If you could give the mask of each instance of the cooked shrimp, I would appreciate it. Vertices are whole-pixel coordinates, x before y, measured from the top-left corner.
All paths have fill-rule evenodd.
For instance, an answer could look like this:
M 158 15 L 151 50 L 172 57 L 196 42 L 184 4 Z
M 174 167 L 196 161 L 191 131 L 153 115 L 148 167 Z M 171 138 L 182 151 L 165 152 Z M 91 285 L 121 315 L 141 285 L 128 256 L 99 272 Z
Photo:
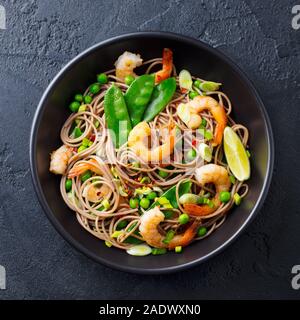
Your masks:
M 187 228 L 185 232 L 181 234 L 175 235 L 173 239 L 167 244 L 163 242 L 164 236 L 160 234 L 158 230 L 158 225 L 165 219 L 164 215 L 158 207 L 154 208 L 145 212 L 140 219 L 140 223 L 139 230 L 144 240 L 150 245 L 157 248 L 164 248 L 173 249 L 177 246 L 186 246 L 192 241 L 196 234 L 199 223 L 196 219 L 188 228 Z
M 117 60 L 115 63 L 116 71 L 116 77 L 124 81 L 124 80 L 126 76 L 131 75 L 135 76 L 135 74 L 133 71 L 135 68 L 141 65 L 143 61 L 140 56 L 139 54 L 135 54 L 127 51 L 125 51 Z
M 51 153 L 50 169 L 50 171 L 55 174 L 61 174 L 61 175 L 65 174 L 69 159 L 71 158 L 72 154 L 71 148 L 65 145 L 63 145 L 58 149 Z
M 159 162 L 169 157 L 173 153 L 175 141 L 175 128 L 169 125 L 168 132 L 168 137 L 166 137 L 166 141 L 162 144 L 156 147 L 149 149 L 147 145 L 147 140 L 151 135 L 151 129 L 147 122 L 141 122 L 133 128 L 129 135 L 128 140 L 128 145 L 143 161 L 148 162 Z
M 163 52 L 162 65 L 162 70 L 156 72 L 155 77 L 155 82 L 158 83 L 170 77 L 173 67 L 173 54 L 171 50 L 167 48 L 164 48 Z
M 88 201 L 96 203 L 97 201 L 98 203 L 100 199 L 106 196 L 107 196 L 110 191 L 110 188 L 106 185 L 105 184 L 101 185 L 101 187 L 96 186 L 93 184 L 86 186 L 86 187 L 83 193 L 83 196 L 87 198 Z
M 183 207 L 185 212 L 191 215 L 198 216 L 203 216 L 208 215 L 215 211 L 221 204 L 219 197 L 221 192 L 229 190 L 231 184 L 227 170 L 223 167 L 219 165 L 211 164 L 207 164 L 195 170 L 195 177 L 198 182 L 203 186 L 208 183 L 212 183 L 215 185 L 216 193 L 214 199 L 212 200 L 213 204 L 213 208 L 207 205 L 185 204 Z
M 214 146 L 219 145 L 222 141 L 223 133 L 227 123 L 227 118 L 226 113 L 224 107 L 217 102 L 214 98 L 207 96 L 196 96 L 195 98 L 187 103 L 182 103 L 178 105 L 177 109 L 177 113 L 181 120 L 191 129 L 195 129 L 199 127 L 201 123 L 201 117 L 199 113 L 207 109 L 213 116 L 217 123 L 215 131 L 214 139 L 213 144 Z
M 95 173 L 99 175 L 103 175 L 103 173 L 99 166 L 98 162 L 94 159 L 90 159 L 90 160 L 83 162 L 81 162 L 75 165 L 74 166 L 69 172 L 68 174 L 68 178 L 72 178 L 80 175 L 84 173 L 85 171 L 90 170 Z

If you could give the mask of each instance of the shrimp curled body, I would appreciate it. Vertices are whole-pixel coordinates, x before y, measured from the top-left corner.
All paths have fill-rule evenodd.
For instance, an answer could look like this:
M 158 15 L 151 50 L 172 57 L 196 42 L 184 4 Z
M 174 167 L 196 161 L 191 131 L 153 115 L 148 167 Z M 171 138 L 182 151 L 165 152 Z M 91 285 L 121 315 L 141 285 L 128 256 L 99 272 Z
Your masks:
M 129 135 L 128 140 L 128 145 L 143 161 L 156 163 L 168 158 L 173 153 L 175 141 L 175 128 L 169 127 L 168 130 L 168 136 L 166 137 L 166 141 L 162 144 L 151 149 L 148 148 L 146 139 L 151 138 L 151 129 L 146 122 L 141 122 L 133 128 Z
M 61 174 L 61 175 L 65 174 L 67 168 L 68 162 L 72 155 L 71 147 L 70 149 L 67 145 L 62 145 L 62 146 L 53 152 L 52 152 L 51 156 L 50 167 L 50 171 L 55 174 Z
M 227 118 L 226 113 L 224 107 L 217 102 L 214 98 L 207 96 L 196 96 L 194 99 L 186 103 L 180 103 L 177 108 L 177 113 L 181 120 L 191 129 L 196 129 L 200 126 L 202 118 L 201 119 L 200 113 L 205 110 L 208 110 L 212 115 L 217 123 L 213 143 L 214 146 L 219 145 L 222 141 L 223 133 L 227 123 Z
M 137 67 L 141 65 L 143 60 L 141 58 L 139 54 L 135 54 L 127 51 L 125 51 L 117 60 L 115 63 L 116 71 L 116 77 L 124 81 L 125 77 L 129 75 L 136 76 L 133 70 Z
M 211 164 L 207 164 L 195 170 L 195 177 L 198 182 L 203 186 L 208 183 L 213 183 L 215 186 L 216 192 L 215 196 L 212 201 L 213 203 L 213 208 L 207 205 L 185 204 L 184 207 L 184 211 L 190 215 L 199 216 L 203 216 L 208 215 L 214 212 L 221 204 L 220 198 L 220 193 L 224 191 L 229 191 L 231 184 L 229 176 L 227 170 L 223 167 L 219 165 Z
M 158 207 L 156 207 L 144 213 L 140 220 L 139 230 L 144 240 L 150 245 L 156 248 L 164 248 L 173 249 L 177 246 L 186 246 L 192 241 L 196 234 L 199 223 L 196 219 L 189 227 L 188 227 L 184 233 L 176 235 L 173 238 L 169 243 L 163 243 L 164 236 L 160 234 L 157 228 L 159 224 L 163 221 L 165 217 Z

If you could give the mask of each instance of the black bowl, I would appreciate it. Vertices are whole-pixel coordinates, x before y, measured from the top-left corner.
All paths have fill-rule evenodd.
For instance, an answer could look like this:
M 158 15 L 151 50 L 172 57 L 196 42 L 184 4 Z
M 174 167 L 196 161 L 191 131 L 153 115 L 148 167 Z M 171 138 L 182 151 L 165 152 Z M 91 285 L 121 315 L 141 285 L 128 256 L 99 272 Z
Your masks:
M 145 32 L 126 35 L 107 40 L 92 47 L 76 57 L 63 68 L 47 88 L 39 104 L 33 121 L 30 144 L 30 154 L 31 168 L 34 185 L 41 204 L 50 220 L 62 236 L 76 248 L 96 261 L 111 267 L 130 272 L 152 274 L 166 273 L 185 269 L 200 263 L 213 256 L 228 246 L 245 228 L 259 210 L 267 193 L 271 178 L 274 154 L 273 140 L 270 123 L 262 102 L 254 88 L 244 74 L 233 62 L 220 52 L 199 41 L 176 34 L 152 32 Z M 60 194 L 59 182 L 60 178 L 49 172 L 49 153 L 60 145 L 60 130 L 69 114 L 68 105 L 75 93 L 84 91 L 87 86 L 94 81 L 97 73 L 111 69 L 117 57 L 126 50 L 140 53 L 144 60 L 161 56 L 163 47 L 170 47 L 174 54 L 174 60 L 177 70 L 188 69 L 195 75 L 208 79 L 223 83 L 222 89 L 230 98 L 233 104 L 233 115 L 236 121 L 245 125 L 250 129 L 251 166 L 252 172 L 249 182 L 249 194 L 239 207 L 234 208 L 228 216 L 227 221 L 207 239 L 193 243 L 180 254 L 170 253 L 160 256 L 133 257 L 118 249 L 108 248 L 100 241 L 85 231 L 78 223 L 73 212 L 66 206 Z

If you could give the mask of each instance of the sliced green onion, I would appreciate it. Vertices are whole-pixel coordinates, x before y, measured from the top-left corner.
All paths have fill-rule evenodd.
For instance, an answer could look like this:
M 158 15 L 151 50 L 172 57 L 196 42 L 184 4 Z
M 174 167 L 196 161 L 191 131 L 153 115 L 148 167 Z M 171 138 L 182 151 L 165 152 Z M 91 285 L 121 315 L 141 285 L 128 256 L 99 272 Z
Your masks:
M 251 156 L 251 154 L 249 150 L 246 150 L 246 153 L 249 159 Z
M 210 162 L 212 159 L 212 151 L 210 147 L 206 144 L 204 143 L 200 143 L 199 148 L 198 146 L 199 153 L 202 159 L 208 162 Z
M 218 90 L 221 84 L 222 83 L 218 83 L 210 81 L 205 81 L 200 84 L 200 88 L 201 90 L 206 92 L 209 91 L 214 91 Z
M 104 199 L 101 203 L 101 205 L 105 208 L 103 209 L 108 210 L 110 207 L 110 201 L 109 203 L 108 199 Z
M 204 118 L 202 118 L 201 121 L 200 128 L 205 128 L 207 124 L 207 120 Z
M 236 180 L 236 178 L 232 175 L 231 174 L 229 178 L 232 184 L 235 184 Z
M 180 204 L 198 204 L 199 200 L 200 197 L 197 195 L 191 193 L 187 193 L 180 196 L 179 201 Z
M 205 130 L 205 134 L 204 135 L 205 139 L 209 140 L 213 139 L 213 133 L 211 131 L 207 130 Z
M 73 131 L 75 138 L 77 138 L 81 136 L 82 134 L 82 132 L 80 128 L 79 127 L 75 127 L 74 131 Z
M 86 148 L 87 150 L 87 147 L 82 145 L 77 149 L 78 154 L 79 153 L 85 150 Z
M 100 124 L 100 123 L 97 119 L 94 123 L 95 127 L 98 128 Z
M 240 205 L 242 200 L 242 197 L 237 193 L 235 193 L 233 197 L 234 201 L 236 205 Z
M 116 231 L 110 236 L 113 238 L 118 238 L 118 237 L 125 232 L 122 231 Z
M 169 230 L 166 235 L 164 241 L 163 239 L 163 243 L 168 244 L 169 244 L 172 239 L 174 238 L 175 232 L 174 230 Z
M 86 111 L 86 105 L 81 105 L 78 110 L 78 112 L 82 112 Z
M 165 197 L 161 197 L 159 198 L 158 198 L 157 202 L 165 208 L 168 209 L 172 209 L 173 207 L 169 200 Z
M 82 142 L 82 146 L 87 147 L 89 146 L 90 140 L 87 138 L 83 138 Z
M 140 182 L 143 184 L 149 184 L 150 182 L 150 178 L 147 176 L 146 176 L 142 178 Z
M 186 89 L 186 90 L 190 91 L 192 87 L 193 83 L 191 75 L 189 71 L 185 70 L 181 70 L 179 74 L 179 84 L 180 88 Z
M 167 251 L 167 249 L 165 248 L 153 248 L 152 250 L 152 254 L 155 255 L 161 255 L 166 253 Z
M 181 253 L 182 251 L 182 246 L 176 246 L 175 249 L 176 254 L 177 253 Z
M 151 254 L 152 250 L 150 249 L 152 248 L 145 244 L 141 244 L 133 246 L 127 250 L 126 251 L 129 255 L 136 256 L 145 256 Z
M 112 248 L 112 243 L 108 241 L 105 241 L 105 245 L 110 248 L 111 246 Z

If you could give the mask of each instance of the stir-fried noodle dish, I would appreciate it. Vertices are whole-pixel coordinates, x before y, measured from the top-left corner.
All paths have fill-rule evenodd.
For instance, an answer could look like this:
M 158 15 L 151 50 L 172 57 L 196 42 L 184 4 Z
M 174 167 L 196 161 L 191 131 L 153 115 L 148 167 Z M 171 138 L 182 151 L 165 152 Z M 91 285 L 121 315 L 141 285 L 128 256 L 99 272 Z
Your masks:
M 128 254 L 138 256 L 163 254 L 169 251 L 179 253 L 192 242 L 205 239 L 223 224 L 232 207 L 239 206 L 249 189 L 245 182 L 250 176 L 250 155 L 248 143 L 249 134 L 246 127 L 235 122 L 231 115 L 232 105 L 228 96 L 220 89 L 223 84 L 200 78 L 190 70 L 177 70 L 173 62 L 173 52 L 166 47 L 161 58 L 155 58 L 144 62 L 140 55 L 126 51 L 116 59 L 115 68 L 97 75 L 95 82 L 88 87 L 85 92 L 76 94 L 69 107 L 72 112 L 61 129 L 62 146 L 51 153 L 50 171 L 61 176 L 60 191 L 65 203 L 74 212 L 79 223 L 88 232 L 99 239 L 99 251 L 102 243 L 107 246 L 126 250 Z

